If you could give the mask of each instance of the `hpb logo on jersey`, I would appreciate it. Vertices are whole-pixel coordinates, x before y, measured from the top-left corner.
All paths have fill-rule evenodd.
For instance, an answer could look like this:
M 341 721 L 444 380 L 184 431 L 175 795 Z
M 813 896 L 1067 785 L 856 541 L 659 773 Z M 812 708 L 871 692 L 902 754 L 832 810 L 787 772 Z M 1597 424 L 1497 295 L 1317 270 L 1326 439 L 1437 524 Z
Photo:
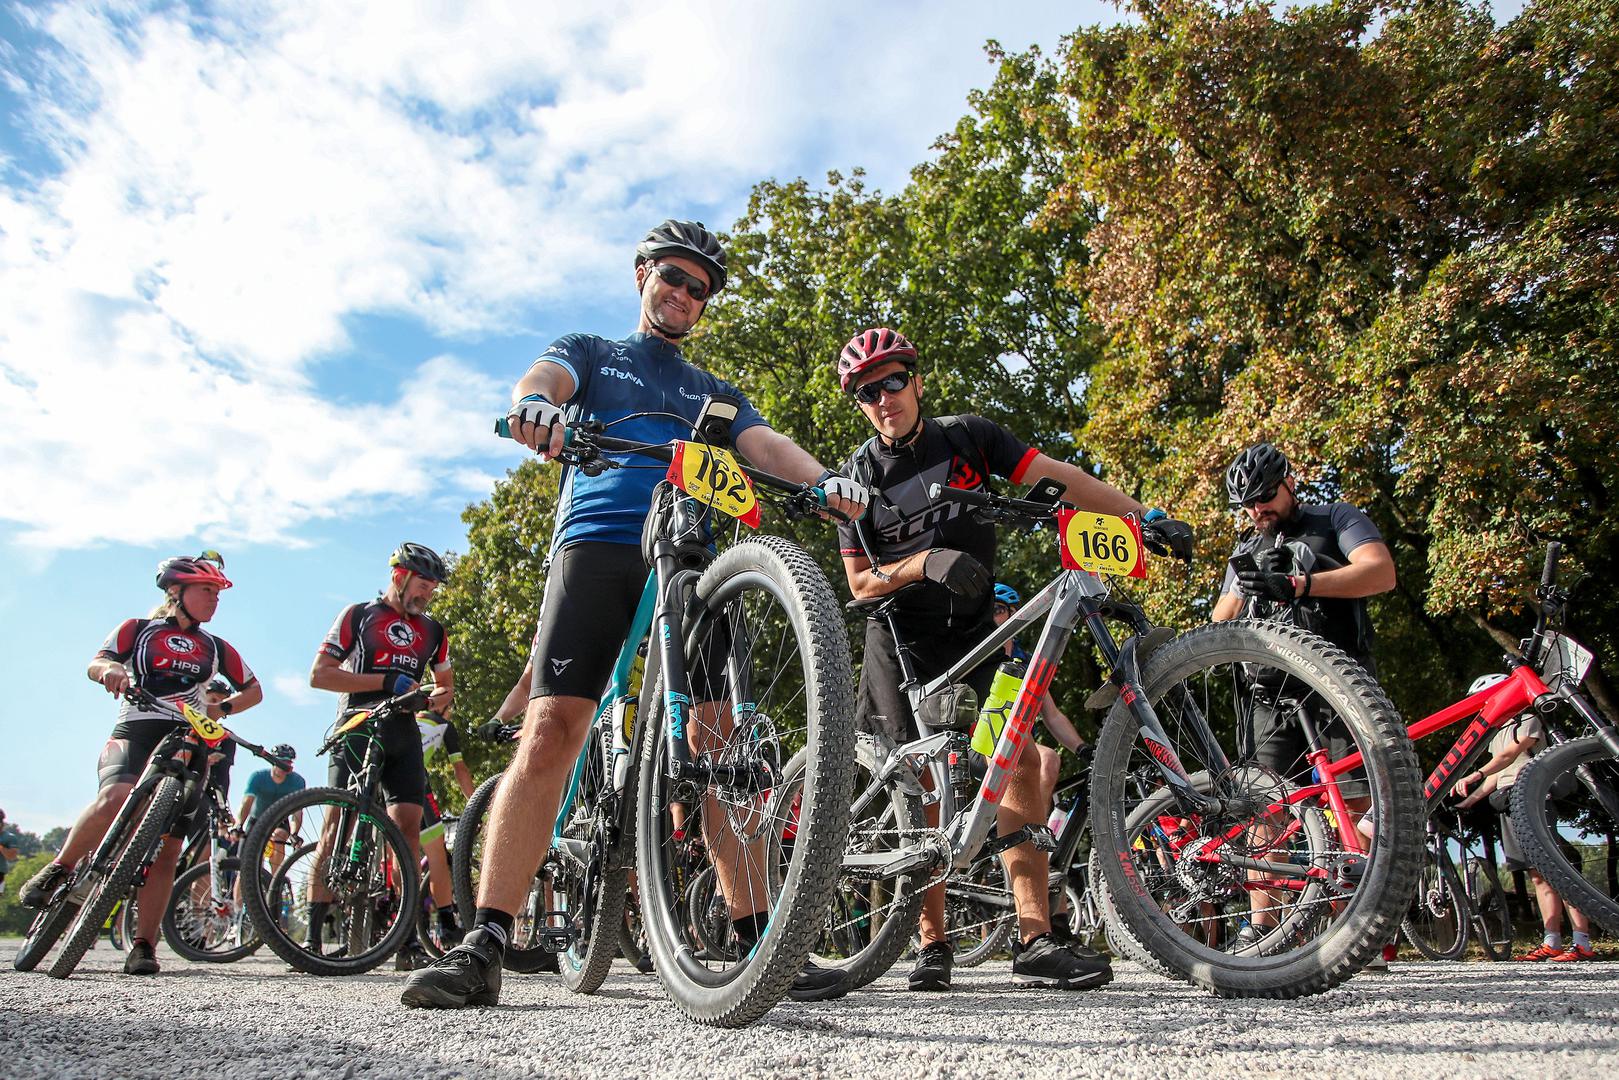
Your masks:
M 412 645 L 417 639 L 416 632 L 405 622 L 393 622 L 386 629 L 385 634 L 389 641 L 397 648 L 404 649 Z
M 191 638 L 179 635 L 170 635 L 165 640 L 166 647 L 177 654 L 187 655 L 195 651 L 197 647 L 195 642 Z

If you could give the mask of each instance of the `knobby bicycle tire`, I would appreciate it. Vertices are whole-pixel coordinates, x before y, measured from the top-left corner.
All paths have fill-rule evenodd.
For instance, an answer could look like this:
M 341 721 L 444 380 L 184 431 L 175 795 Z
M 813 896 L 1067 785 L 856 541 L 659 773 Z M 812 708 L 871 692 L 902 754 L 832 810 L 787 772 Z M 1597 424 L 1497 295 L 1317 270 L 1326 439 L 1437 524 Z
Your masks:
M 1136 936 L 1117 911 L 1101 867 L 1100 852 L 1094 845 L 1088 859 L 1089 886 L 1094 895 L 1102 919 L 1104 936 L 1109 950 L 1115 958 L 1135 963 L 1156 975 L 1179 981 L 1180 975 L 1152 954 Z
M 853 673 L 846 630 L 832 587 L 813 559 L 799 546 L 781 537 L 759 536 L 746 539 L 724 551 L 697 579 L 688 632 L 696 636 L 707 617 L 715 627 L 734 610 L 745 610 L 749 591 L 779 607 L 782 634 L 790 633 L 802 671 L 806 762 L 791 856 L 781 835 L 763 837 L 785 860 L 778 893 L 769 908 L 770 920 L 755 949 L 724 972 L 713 972 L 696 959 L 684 938 L 683 898 L 672 894 L 672 852 L 664 846 L 664 820 L 671 793 L 662 763 L 667 721 L 662 693 L 647 691 L 663 680 L 652 676 L 657 649 L 650 650 L 639 715 L 642 721 L 637 866 L 643 914 L 659 980 L 680 1012 L 701 1023 L 725 1027 L 741 1027 L 760 1017 L 785 996 L 815 946 L 836 883 L 847 834 L 854 766 L 854 712 Z M 788 812 L 776 799 L 763 809 L 767 823 Z
M 93 887 L 62 949 L 48 973 L 55 978 L 67 978 L 102 931 L 114 907 L 129 893 L 142 865 L 151 856 L 162 837 L 173 823 L 182 795 L 181 781 L 171 776 L 164 776 L 152 791 L 145 811 L 130 832 L 130 839 L 117 854 L 111 872 Z
M 1428 844 L 1424 852 L 1412 904 L 1401 924 L 1402 931 L 1408 942 L 1430 961 L 1456 961 L 1465 954 L 1471 931 L 1472 913 L 1462 881 L 1441 840 Z
M 1509 899 L 1502 885 L 1496 868 L 1489 860 L 1473 854 L 1466 854 L 1461 871 L 1473 914 L 1475 936 L 1485 959 L 1498 962 L 1509 960 L 1512 952 L 1514 925 Z
M 503 771 L 482 781 L 469 799 L 460 817 L 451 854 L 452 885 L 461 925 L 469 931 L 474 925 L 477 907 L 476 887 L 473 878 L 474 865 L 480 857 L 477 845 L 483 834 Z M 522 923 L 522 913 L 518 913 L 519 921 L 504 952 L 503 970 L 519 973 L 531 973 L 541 970 L 546 950 L 529 943 L 538 929 L 530 926 L 526 935 Z M 531 885 L 531 894 L 539 887 Z
M 82 906 L 64 896 L 59 902 L 49 904 L 36 913 L 25 936 L 23 943 L 14 959 L 14 970 L 25 972 L 34 970 L 75 920 Z
M 814 952 L 816 963 L 846 971 L 852 990 L 864 986 L 890 971 L 916 935 L 928 877 L 920 872 L 879 880 L 843 871 L 841 866 L 832 903 L 827 910 L 821 939 Z M 920 794 L 904 790 L 896 779 L 885 784 L 886 804 L 873 808 L 878 814 L 849 822 L 847 850 L 870 852 L 883 844 L 883 832 L 918 834 L 928 826 Z M 887 751 L 869 735 L 861 733 L 856 740 L 856 789 L 861 792 L 881 767 Z M 786 770 L 788 788 L 796 785 L 804 767 L 800 756 L 795 757 Z
M 603 791 L 598 785 L 609 778 L 596 775 L 594 769 L 586 769 L 592 781 L 579 787 L 572 808 L 576 820 L 564 823 L 564 836 L 577 830 L 585 834 L 575 838 L 589 841 L 589 860 L 577 869 L 585 870 L 580 883 L 591 895 L 582 890 L 577 896 L 570 888 L 573 879 L 555 886 L 555 892 L 570 904 L 579 903 L 588 905 L 591 915 L 578 930 L 575 940 L 558 958 L 559 972 L 565 986 L 573 993 L 592 994 L 601 986 L 618 955 L 635 839 L 636 812 L 633 807 L 619 816 L 624 825 L 616 837 L 593 835 L 603 824 L 595 806 Z M 639 789 L 639 754 L 631 753 L 622 799 L 633 800 Z M 596 729 L 592 728 L 583 752 L 594 756 L 600 752 Z
M 1133 770 L 1150 756 L 1132 759 L 1141 740 L 1135 719 L 1123 699 L 1114 703 L 1099 738 L 1093 773 L 1092 834 L 1116 911 L 1148 950 L 1179 976 L 1220 996 L 1290 998 L 1323 992 L 1353 976 L 1393 937 L 1411 897 L 1421 844 L 1424 809 L 1416 757 L 1397 711 L 1372 677 L 1340 650 L 1315 635 L 1275 623 L 1235 620 L 1192 629 L 1151 655 L 1141 675 L 1148 699 L 1158 707 L 1172 743 L 1176 732 L 1164 710 L 1171 691 L 1207 673 L 1220 673 L 1209 687 L 1231 684 L 1239 664 L 1283 674 L 1286 682 L 1329 703 L 1364 755 L 1365 781 L 1378 827 L 1367 857 L 1357 863 L 1354 884 L 1312 901 L 1316 921 L 1300 924 L 1313 933 L 1311 939 L 1234 952 L 1198 940 L 1172 918 L 1151 894 L 1148 865 L 1137 866 L 1127 819 L 1131 811 Z M 1197 760 L 1197 747 L 1185 744 L 1169 748 L 1186 760 Z M 1175 856 L 1196 873 L 1195 852 L 1175 848 Z M 1196 690 L 1178 692 L 1180 700 L 1199 706 Z M 1294 812 L 1320 814 L 1320 808 L 1294 807 Z M 1169 886 L 1179 880 L 1173 873 L 1160 879 Z
M 181 909 L 192 905 L 189 895 L 200 879 L 207 883 L 208 898 L 212 899 L 214 863 L 210 860 L 205 860 L 190 867 L 176 879 L 161 923 L 163 937 L 171 949 L 184 958 L 195 962 L 218 963 L 231 963 L 251 955 L 261 947 L 262 942 L 256 933 L 250 933 L 247 941 L 229 947 L 209 949 L 199 946 L 195 914 L 188 913 L 185 925 L 181 924 Z
M 1598 736 L 1586 736 L 1542 751 L 1533 758 L 1511 787 L 1511 825 L 1528 861 L 1544 875 L 1562 899 L 1613 933 L 1619 934 L 1619 902 L 1609 881 L 1594 882 L 1570 860 L 1563 846 L 1570 842 L 1558 834 L 1558 821 L 1567 815 L 1558 807 L 1569 805 L 1570 799 L 1586 799 L 1585 812 L 1602 830 L 1603 841 L 1611 845 L 1619 827 L 1591 797 L 1581 770 L 1609 791 L 1619 793 L 1619 764 Z M 1603 877 L 1612 871 L 1604 866 Z
M 397 869 L 398 892 L 393 898 L 394 919 L 386 934 L 378 941 L 371 930 L 370 895 L 359 898 L 360 909 L 352 904 L 331 909 L 342 935 L 346 955 L 312 954 L 290 938 L 277 915 L 270 910 L 265 865 L 255 858 L 242 862 L 242 894 L 251 919 L 262 941 L 291 966 L 310 974 L 333 977 L 368 972 L 396 953 L 416 931 L 415 908 L 419 901 L 420 876 L 405 837 L 380 804 L 364 805 L 347 789 L 320 787 L 305 789 L 281 798 L 259 817 L 243 842 L 243 851 L 260 852 L 268 846 L 275 828 L 283 821 L 316 806 L 345 807 L 353 816 L 357 828 L 366 818 L 376 831 L 376 841 L 390 851 Z M 339 837 L 332 851 L 340 852 L 349 838 Z M 355 932 L 362 936 L 356 949 Z

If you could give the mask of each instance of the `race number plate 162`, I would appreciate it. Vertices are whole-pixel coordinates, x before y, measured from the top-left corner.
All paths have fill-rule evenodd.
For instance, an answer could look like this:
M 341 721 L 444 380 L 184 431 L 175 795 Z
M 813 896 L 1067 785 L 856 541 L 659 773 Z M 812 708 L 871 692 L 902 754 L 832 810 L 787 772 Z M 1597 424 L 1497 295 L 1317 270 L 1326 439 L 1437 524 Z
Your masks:
M 754 528 L 759 528 L 762 519 L 761 509 L 750 479 L 730 451 L 695 442 L 677 441 L 667 477 L 675 486 L 700 501 Z
M 1066 569 L 1088 570 L 1093 573 L 1145 578 L 1146 572 L 1143 541 L 1139 522 L 1134 514 L 1122 517 L 1075 510 L 1058 512 L 1061 562 Z

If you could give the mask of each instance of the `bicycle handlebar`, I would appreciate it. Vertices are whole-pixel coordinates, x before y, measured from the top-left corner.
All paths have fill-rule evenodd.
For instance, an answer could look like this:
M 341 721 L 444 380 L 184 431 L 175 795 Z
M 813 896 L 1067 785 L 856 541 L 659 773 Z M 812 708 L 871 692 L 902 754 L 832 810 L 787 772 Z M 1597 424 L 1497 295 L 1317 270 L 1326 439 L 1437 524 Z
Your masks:
M 936 501 L 952 501 L 985 509 L 1004 516 L 1013 516 L 1036 521 L 1054 516 L 1060 510 L 1077 509 L 1071 504 L 1060 500 L 1048 503 L 1003 496 L 984 490 L 966 490 L 935 483 L 929 487 L 929 498 Z
M 600 421 L 585 420 L 565 423 L 562 462 L 583 468 L 594 463 L 618 468 L 617 463 L 602 463 L 601 454 L 635 454 L 667 463 L 673 462 L 674 447 L 667 443 L 647 443 L 608 436 L 604 432 L 605 425 Z M 756 483 L 786 496 L 788 501 L 787 511 L 790 517 L 813 511 L 823 513 L 837 521 L 849 523 L 852 519 L 829 506 L 825 490 L 819 486 L 789 480 L 750 465 L 741 465 L 743 471 Z M 495 433 L 504 438 L 513 438 L 508 417 L 498 417 L 494 425 Z M 814 507 L 797 508 L 798 502 L 814 502 Z
M 1551 541 L 1548 545 L 1541 580 L 1542 587 L 1551 588 L 1555 583 L 1558 563 L 1563 545 L 1557 541 Z
M 184 713 L 169 702 L 132 682 L 125 690 L 123 696 L 128 700 L 144 707 L 171 714 L 178 724 L 190 724 Z M 226 727 L 226 735 L 222 742 L 231 742 L 246 749 L 271 765 L 291 771 L 292 765 L 290 761 L 276 757 L 261 745 L 254 743 Z

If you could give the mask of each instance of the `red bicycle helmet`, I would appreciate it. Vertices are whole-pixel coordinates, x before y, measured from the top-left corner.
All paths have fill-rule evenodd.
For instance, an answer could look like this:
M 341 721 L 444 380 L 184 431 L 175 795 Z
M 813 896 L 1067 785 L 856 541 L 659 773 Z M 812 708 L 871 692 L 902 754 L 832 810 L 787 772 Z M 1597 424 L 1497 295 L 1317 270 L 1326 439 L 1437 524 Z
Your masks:
M 900 361 L 909 369 L 914 369 L 918 363 L 917 349 L 902 333 L 886 328 L 880 327 L 862 331 L 853 336 L 839 354 L 836 365 L 841 389 L 846 393 L 851 392 L 851 385 L 860 373 L 890 361 Z
M 162 561 L 157 567 L 156 584 L 162 590 L 166 591 L 173 585 L 211 584 L 221 589 L 232 588 L 232 582 L 224 575 L 221 565 L 216 565 L 214 560 L 206 556 L 177 556 Z

